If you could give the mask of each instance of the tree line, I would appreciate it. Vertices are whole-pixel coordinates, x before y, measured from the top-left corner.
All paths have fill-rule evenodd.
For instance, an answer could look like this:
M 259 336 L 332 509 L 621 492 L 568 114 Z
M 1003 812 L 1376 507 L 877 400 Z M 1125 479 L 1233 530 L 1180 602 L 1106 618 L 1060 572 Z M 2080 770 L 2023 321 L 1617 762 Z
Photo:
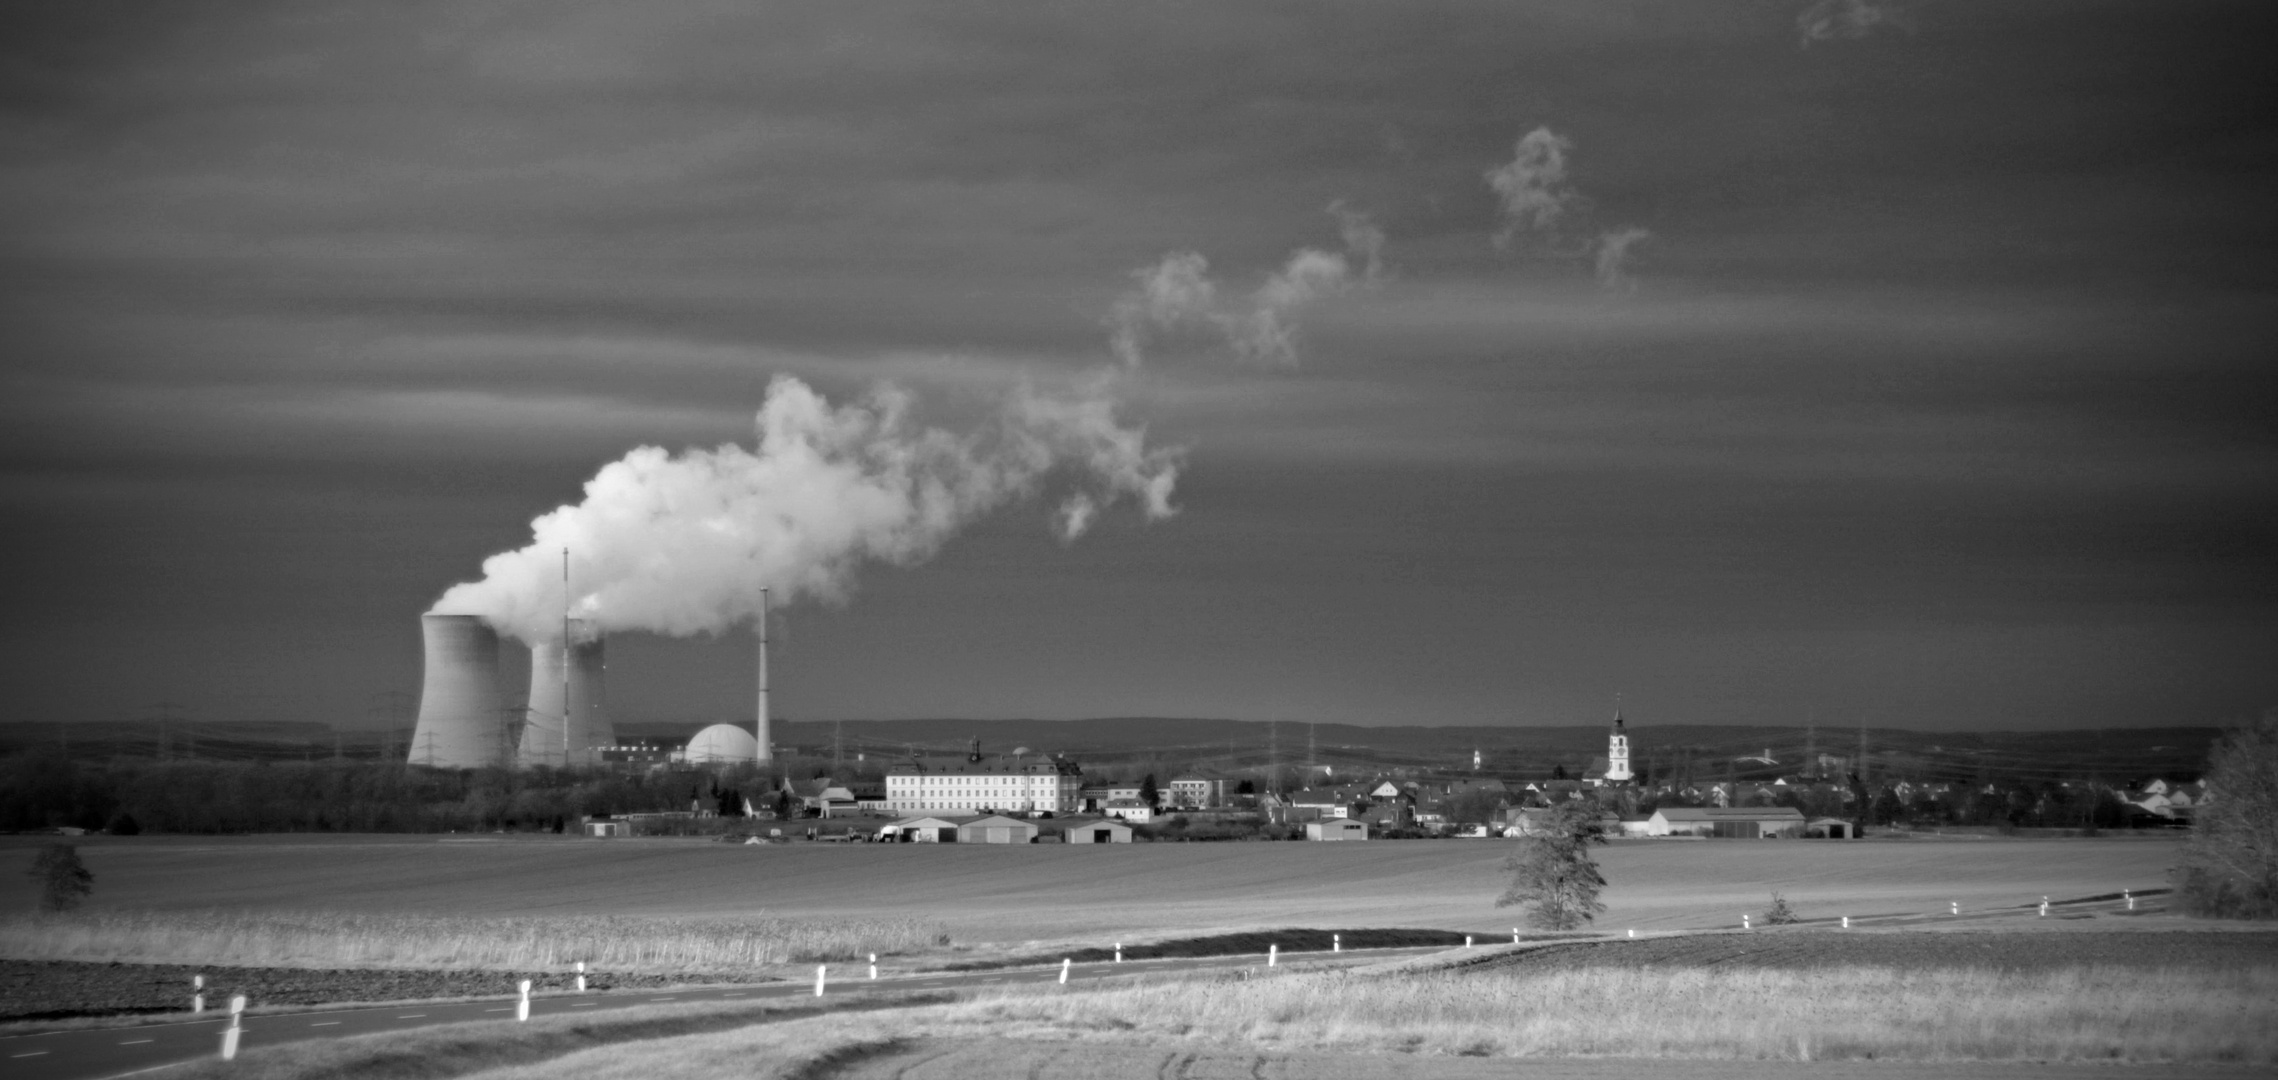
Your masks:
M 127 758 L 98 763 L 72 761 L 53 754 L 31 753 L 0 759 L 0 832 L 72 827 L 126 833 L 149 831 L 177 833 L 330 832 L 561 831 L 586 815 L 689 809 L 700 800 L 707 809 L 715 805 L 721 780 L 706 772 L 669 771 L 624 773 L 549 770 L 433 769 L 396 763 L 163 761 Z

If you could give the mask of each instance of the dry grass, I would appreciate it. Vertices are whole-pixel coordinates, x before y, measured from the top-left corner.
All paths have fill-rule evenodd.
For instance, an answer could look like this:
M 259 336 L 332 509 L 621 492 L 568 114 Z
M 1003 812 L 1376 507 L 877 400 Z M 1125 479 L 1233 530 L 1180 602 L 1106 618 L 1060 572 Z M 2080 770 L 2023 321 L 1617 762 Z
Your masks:
M 498 916 L 398 915 L 333 912 L 216 911 L 0 915 L 0 955 L 22 959 L 230 965 L 234 966 L 492 969 L 518 971 L 560 970 L 579 960 L 610 971 L 689 973 L 740 971 L 771 964 L 855 959 L 868 953 L 903 954 L 935 948 L 948 940 L 940 924 L 917 919 L 795 920 L 768 917 Z
M 1083 994 L 998 993 L 922 1012 L 924 1034 L 1064 1038 L 1104 1032 L 1114 1037 L 1238 1041 L 1287 1050 L 1388 1051 L 1489 1056 L 1607 1056 L 1727 1059 L 2086 1060 L 2278 1064 L 2278 970 L 2084 967 L 2030 973 L 1948 968 L 1838 967 L 1821 970 L 1607 969 L 1545 973 L 1428 974 L 1374 979 L 1345 973 L 1303 974 L 1260 980 L 1165 983 Z
M 484 1080 L 632 1080 L 713 1074 L 712 1064 L 760 1059 L 786 1070 L 800 1061 L 913 1039 L 1007 1039 L 1151 1044 L 1244 1044 L 1266 1051 L 1484 1056 L 1590 1056 L 1709 1060 L 2042 1061 L 2278 1065 L 2278 969 L 2220 971 L 2086 967 L 2028 974 L 1984 969 L 1849 967 L 1818 971 L 1594 970 L 1545 974 L 1420 975 L 1370 979 L 1344 974 L 1302 974 L 1250 980 L 1171 981 L 1092 992 L 999 990 L 954 1003 L 876 1016 L 815 1018 L 757 1032 L 748 1030 L 597 1050 L 531 1068 L 482 1074 Z

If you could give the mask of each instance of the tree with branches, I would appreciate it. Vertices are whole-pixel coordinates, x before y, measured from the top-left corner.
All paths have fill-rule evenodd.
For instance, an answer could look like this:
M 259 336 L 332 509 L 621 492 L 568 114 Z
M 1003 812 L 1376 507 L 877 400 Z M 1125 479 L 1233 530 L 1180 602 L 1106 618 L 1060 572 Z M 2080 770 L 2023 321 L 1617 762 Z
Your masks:
M 53 913 L 67 912 L 77 907 L 91 892 L 93 875 L 85 868 L 73 844 L 55 843 L 42 847 L 36 856 L 29 876 L 40 883 L 42 891 L 40 905 L 42 911 Z
M 1533 834 L 1522 837 L 1503 867 L 1512 875 L 1509 884 L 1495 906 L 1527 906 L 1526 922 L 1537 929 L 1577 930 L 1606 909 L 1597 899 L 1606 882 L 1591 856 L 1589 846 L 1605 843 L 1597 806 L 1591 800 L 1577 799 L 1560 803 L 1538 819 Z
M 2195 811 L 2194 833 L 2178 866 L 2181 905 L 2191 913 L 2224 917 L 2260 919 L 2278 918 L 2278 711 L 2272 711 L 2253 724 L 2233 730 L 2213 748 L 2205 778 L 2207 798 Z

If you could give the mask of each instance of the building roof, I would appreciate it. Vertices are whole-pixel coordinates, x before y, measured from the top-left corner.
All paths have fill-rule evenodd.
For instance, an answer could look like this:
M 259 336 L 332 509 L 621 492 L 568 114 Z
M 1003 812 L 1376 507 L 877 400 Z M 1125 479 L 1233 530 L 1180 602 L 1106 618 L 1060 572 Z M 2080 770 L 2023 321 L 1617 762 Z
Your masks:
M 1081 776 L 1081 769 L 1075 762 L 1063 759 L 1023 760 L 1015 761 L 997 760 L 974 762 L 961 758 L 949 759 L 925 759 L 895 763 L 886 769 L 888 776 L 942 775 L 1000 776 L 1005 775 L 1050 775 Z
M 922 828 L 959 827 L 978 819 L 978 816 L 954 815 L 924 815 L 895 820 L 890 826 L 904 829 Z
M 1762 820 L 1777 819 L 1803 821 L 1805 816 L 1800 811 L 1791 807 L 1727 808 L 1701 808 L 1667 807 L 1655 812 L 1666 821 Z
M 1034 823 L 998 815 L 989 815 L 962 823 L 961 828 L 981 826 L 992 827 L 1014 826 L 1032 829 L 1038 828 Z

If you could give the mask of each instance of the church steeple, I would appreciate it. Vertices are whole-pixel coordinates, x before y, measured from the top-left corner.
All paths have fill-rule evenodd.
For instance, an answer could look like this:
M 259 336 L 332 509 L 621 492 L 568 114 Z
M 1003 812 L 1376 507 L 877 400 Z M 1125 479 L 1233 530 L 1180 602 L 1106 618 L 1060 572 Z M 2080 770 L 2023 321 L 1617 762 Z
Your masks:
M 1605 780 L 1609 784 L 1630 782 L 1634 776 L 1631 770 L 1629 748 L 1618 693 L 1616 707 L 1610 731 Z

